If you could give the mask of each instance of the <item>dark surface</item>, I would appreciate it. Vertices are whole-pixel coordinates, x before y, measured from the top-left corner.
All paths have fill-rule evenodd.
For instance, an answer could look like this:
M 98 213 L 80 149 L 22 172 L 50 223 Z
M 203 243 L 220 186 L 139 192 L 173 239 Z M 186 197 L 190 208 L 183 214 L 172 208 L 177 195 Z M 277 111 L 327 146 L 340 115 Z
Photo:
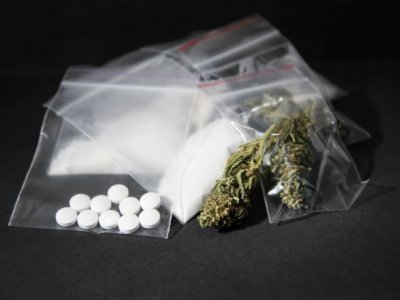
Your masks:
M 77 1 L 59 1 L 46 11 L 37 6 L 33 12 L 28 5 L 18 14 L 22 19 L 10 17 L 13 21 L 6 36 L 9 42 L 1 58 L 0 77 L 0 171 L 0 299 L 71 299 L 75 298 L 98 299 L 132 298 L 139 299 L 237 298 L 280 299 L 352 299 L 400 298 L 400 193 L 399 124 L 400 62 L 397 48 L 387 38 L 397 30 L 387 31 L 387 26 L 395 22 L 389 18 L 374 26 L 374 7 L 366 7 L 354 1 L 329 1 L 323 5 L 311 0 L 307 6 L 272 3 L 248 7 L 244 1 L 232 1 L 228 10 L 223 2 L 215 9 L 201 6 L 177 13 L 179 5 L 165 5 L 164 13 L 154 11 L 157 2 L 149 1 L 134 5 L 122 1 L 112 9 L 106 10 L 106 1 L 100 1 L 99 6 L 79 5 Z M 347 99 L 339 100 L 335 105 L 370 131 L 374 139 L 350 147 L 364 177 L 372 180 L 355 207 L 347 212 L 322 214 L 280 226 L 267 224 L 265 210 L 261 201 L 255 202 L 253 215 L 242 228 L 224 233 L 200 229 L 195 219 L 182 227 L 174 226 L 175 235 L 169 240 L 111 235 L 98 235 L 75 232 L 13 228 L 6 226 L 35 149 L 44 112 L 41 106 L 55 91 L 66 67 L 73 64 L 100 64 L 113 57 L 148 43 L 176 38 L 196 29 L 212 28 L 257 11 L 270 19 L 292 39 L 313 67 L 349 92 Z M 362 9 L 368 9 L 368 14 L 358 15 Z M 19 11 L 16 4 L 9 11 Z M 168 16 L 169 11 L 175 11 L 175 15 Z

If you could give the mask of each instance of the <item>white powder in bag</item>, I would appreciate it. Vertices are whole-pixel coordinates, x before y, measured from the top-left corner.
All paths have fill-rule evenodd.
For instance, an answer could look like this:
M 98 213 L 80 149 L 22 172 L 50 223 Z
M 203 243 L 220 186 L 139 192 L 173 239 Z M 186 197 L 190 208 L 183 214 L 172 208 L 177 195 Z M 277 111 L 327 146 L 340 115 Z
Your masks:
M 69 142 L 65 147 L 61 149 L 53 156 L 48 172 L 49 175 L 67 175 L 90 174 L 122 174 L 126 173 L 115 163 L 111 160 L 109 156 L 99 149 L 99 147 L 93 142 L 88 139 L 86 140 L 77 139 Z
M 170 166 L 167 170 L 158 188 L 158 193 L 169 200 L 173 203 L 173 214 L 181 223 L 185 223 L 200 211 L 203 203 L 213 187 L 217 179 L 223 175 L 225 165 L 230 155 L 243 141 L 240 135 L 230 123 L 229 121 L 222 119 L 218 119 L 192 134 L 188 139 L 183 149 L 178 153 Z

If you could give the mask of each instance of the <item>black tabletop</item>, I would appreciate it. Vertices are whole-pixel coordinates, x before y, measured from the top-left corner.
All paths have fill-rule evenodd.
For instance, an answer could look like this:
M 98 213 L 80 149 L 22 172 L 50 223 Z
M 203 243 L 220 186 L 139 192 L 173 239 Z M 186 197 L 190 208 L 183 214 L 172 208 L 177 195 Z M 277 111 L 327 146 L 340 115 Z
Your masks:
M 372 139 L 349 147 L 364 179 L 370 178 L 370 182 L 353 208 L 348 211 L 315 215 L 301 220 L 279 225 L 268 225 L 265 208 L 260 198 L 254 202 L 252 214 L 240 228 L 226 232 L 201 229 L 195 219 L 182 226 L 174 221 L 171 237 L 167 240 L 143 237 L 7 227 L 7 223 L 35 150 L 45 109 L 40 105 L 54 94 L 67 65 L 79 63 L 100 63 L 124 50 L 131 50 L 120 41 L 117 47 L 106 47 L 91 58 L 88 54 L 101 37 L 91 35 L 89 44 L 80 43 L 81 50 L 74 48 L 73 54 L 68 54 L 69 45 L 60 45 L 60 41 L 42 40 L 39 33 L 34 45 L 44 43 L 50 48 L 47 56 L 40 47 L 40 57 L 26 53 L 25 60 L 19 61 L 16 54 L 10 62 L 3 58 L 3 67 L 0 74 L 0 171 L 0 299 L 73 299 L 77 298 L 96 299 L 243 299 L 367 299 L 400 297 L 400 193 L 399 125 L 400 105 L 400 61 L 397 57 L 365 54 L 360 57 L 351 53 L 336 57 L 313 56 L 312 51 L 306 51 L 311 58 L 311 66 L 349 92 L 348 96 L 335 102 L 336 107 L 372 133 Z M 220 25 L 228 18 L 222 13 Z M 175 30 L 176 35 L 186 33 Z

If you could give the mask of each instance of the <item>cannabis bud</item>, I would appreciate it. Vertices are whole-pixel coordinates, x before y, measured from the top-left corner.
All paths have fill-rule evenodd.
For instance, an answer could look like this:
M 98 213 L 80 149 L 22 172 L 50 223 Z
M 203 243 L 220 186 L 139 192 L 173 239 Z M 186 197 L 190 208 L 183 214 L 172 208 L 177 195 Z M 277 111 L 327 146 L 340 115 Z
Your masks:
M 266 173 L 276 183 L 280 183 L 282 187 L 280 194 L 281 201 L 292 209 L 299 209 L 304 206 L 305 190 L 305 182 L 310 170 L 311 160 L 310 140 L 308 132 L 311 123 L 308 113 L 301 111 L 270 126 L 263 136 L 249 143 L 240 146 L 238 150 L 232 154 L 227 163 L 223 177 L 218 180 L 204 204 L 198 220 L 201 227 L 227 228 L 247 216 L 250 205 L 250 197 L 259 182 L 260 170 L 266 153 L 270 154 L 270 165 Z
M 204 204 L 198 220 L 201 227 L 207 227 L 224 228 L 228 227 L 247 216 L 250 205 L 250 197 L 258 182 L 260 169 L 262 164 L 265 150 L 265 141 L 270 136 L 276 125 L 272 125 L 263 136 L 249 143 L 240 146 L 238 150 L 232 154 L 228 160 L 223 177 L 217 180 L 216 184 Z
M 308 131 L 311 123 L 308 113 L 302 111 L 291 117 L 281 120 L 275 129 L 274 133 L 268 141 L 267 145 L 270 155 L 270 167 L 267 171 L 267 176 L 269 175 L 275 182 L 279 182 L 282 187 L 280 194 L 281 201 L 292 209 L 299 209 L 306 206 L 305 199 L 305 184 L 310 172 L 312 160 L 311 154 L 310 139 Z

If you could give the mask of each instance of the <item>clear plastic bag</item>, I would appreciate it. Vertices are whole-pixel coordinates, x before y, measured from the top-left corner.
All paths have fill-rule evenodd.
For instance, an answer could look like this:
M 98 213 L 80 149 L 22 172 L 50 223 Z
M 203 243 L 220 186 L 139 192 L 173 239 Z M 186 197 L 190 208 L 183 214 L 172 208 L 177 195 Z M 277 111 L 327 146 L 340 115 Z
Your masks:
M 179 78 L 175 69 L 177 65 L 173 62 L 170 70 L 175 76 L 164 76 L 155 71 L 151 74 L 151 69 L 147 68 L 146 72 L 128 73 L 121 75 L 120 71 L 108 69 L 95 70 L 71 69 L 64 78 L 59 91 L 49 106 L 55 112 L 76 126 L 82 132 L 108 153 L 120 166 L 147 189 L 159 192 L 163 199 L 171 202 L 174 215 L 184 224 L 199 211 L 203 199 L 215 180 L 222 174 L 225 160 L 229 155 L 229 151 L 242 142 L 241 137 L 228 122 L 222 119 L 213 103 L 197 98 L 197 76 L 189 77 L 185 68 Z M 216 162 L 208 164 L 201 163 L 206 159 Z M 166 73 L 168 69 L 164 68 L 162 72 Z M 198 175 L 204 176 L 199 180 Z
M 69 200 L 74 194 L 85 193 L 92 197 L 101 194 L 105 194 L 110 186 L 119 183 L 126 185 L 130 191 L 130 195 L 138 198 L 147 191 L 127 174 L 120 172 L 121 168 L 110 160 L 106 166 L 119 172 L 107 173 L 107 170 L 103 170 L 97 174 L 55 174 L 51 174 L 54 153 L 59 153 L 61 149 L 67 147 L 68 142 L 76 140 L 79 135 L 76 130 L 51 111 L 47 111 L 41 128 L 39 142 L 33 160 L 22 187 L 9 222 L 10 226 L 79 231 L 84 231 L 98 233 L 120 233 L 118 229 L 105 230 L 99 227 L 88 230 L 80 228 L 77 224 L 70 227 L 63 227 L 56 224 L 55 214 L 60 208 L 69 206 Z M 161 220 L 158 226 L 151 229 L 140 228 L 132 235 L 167 238 L 170 226 L 171 216 L 169 204 L 164 201 L 163 205 L 159 209 Z M 84 156 L 79 160 L 92 159 L 87 157 L 87 153 L 82 153 Z M 60 135 L 60 130 L 64 127 L 64 135 Z M 104 153 L 103 158 L 108 159 Z M 101 152 L 101 148 L 95 150 Z
M 159 194 L 169 199 L 172 203 L 176 203 L 173 210 L 174 215 L 181 223 L 185 223 L 199 212 L 205 199 L 214 185 L 216 180 L 223 174 L 226 162 L 232 152 L 236 150 L 239 145 L 243 143 L 243 138 L 239 131 L 234 128 L 229 120 L 223 118 L 216 108 L 214 104 L 207 98 L 197 95 L 193 108 L 192 117 L 188 131 L 188 137 L 183 147 L 175 156 L 163 177 L 157 190 Z
M 270 223 L 277 223 L 308 215 L 313 212 L 345 210 L 350 208 L 368 182 L 362 181 L 353 160 L 342 143 L 339 136 L 335 118 L 329 106 L 311 82 L 292 68 L 284 68 L 240 76 L 212 83 L 201 85 L 202 90 L 216 103 L 224 117 L 235 123 L 237 129 L 248 134 L 247 141 L 260 137 L 273 124 L 279 128 L 284 128 L 282 124 L 293 124 L 287 136 L 289 142 L 280 143 L 272 143 L 265 156 L 260 178 L 265 202 Z M 301 126 L 296 126 L 297 118 L 302 121 L 307 120 L 307 137 L 300 140 L 307 140 L 306 147 L 301 148 L 303 152 L 288 152 L 298 146 L 296 137 L 291 130 L 296 130 Z M 296 205 L 286 193 L 295 187 L 302 194 L 303 204 Z M 304 153 L 304 163 L 308 169 L 301 168 L 293 162 L 293 153 Z M 287 138 L 286 134 L 280 133 L 276 140 Z M 292 149 L 287 147 L 293 140 Z M 303 170 L 302 176 L 298 175 L 299 170 Z M 256 132 L 251 136 L 251 128 Z
M 232 76 L 260 71 L 266 67 L 281 67 L 290 63 L 295 64 L 305 74 L 310 78 L 319 89 L 325 99 L 332 99 L 344 93 L 340 89 L 309 67 L 291 43 L 280 32 L 264 19 L 260 16 L 256 15 L 238 21 L 221 28 L 211 31 L 204 35 L 191 39 L 177 48 L 175 51 L 196 68 L 203 76 L 207 80 L 223 79 Z
M 150 190 L 156 189 L 160 178 L 174 155 L 181 147 L 184 142 L 190 118 L 197 78 L 190 78 L 189 75 L 169 77 L 148 71 L 147 75 L 140 73 L 121 75 L 120 71 L 75 69 L 70 69 L 66 75 L 55 98 L 48 105 L 52 110 L 75 126 L 83 133 L 99 145 L 122 167 L 145 187 Z

